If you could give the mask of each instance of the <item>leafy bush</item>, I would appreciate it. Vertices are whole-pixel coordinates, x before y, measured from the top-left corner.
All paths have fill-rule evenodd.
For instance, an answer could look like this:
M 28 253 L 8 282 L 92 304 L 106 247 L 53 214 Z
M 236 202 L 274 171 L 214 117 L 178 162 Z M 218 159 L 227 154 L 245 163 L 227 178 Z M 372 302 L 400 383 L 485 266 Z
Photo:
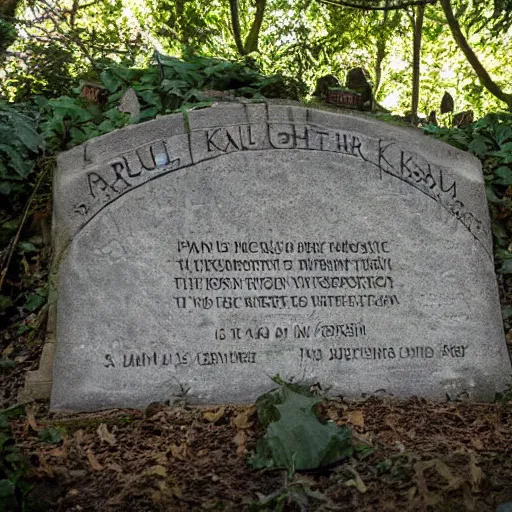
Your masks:
M 41 509 L 40 507 L 36 507 L 30 498 L 30 492 L 32 487 L 27 481 L 27 475 L 30 467 L 28 462 L 15 444 L 10 430 L 9 421 L 23 414 L 24 410 L 22 405 L 19 405 L 0 411 L 0 511 L 15 511 L 13 510 L 25 511 Z
M 235 96 L 243 96 L 249 98 L 263 98 L 263 90 L 269 98 L 275 92 L 297 94 L 298 85 L 292 79 L 280 76 L 266 77 L 254 70 L 239 63 L 197 56 L 190 57 L 187 61 L 158 55 L 156 64 L 146 69 L 129 68 L 119 65 L 105 69 L 99 76 L 101 83 L 97 85 L 105 91 L 105 97 L 97 103 L 91 103 L 78 96 L 80 89 L 75 89 L 76 97 L 65 96 L 47 101 L 48 119 L 42 126 L 43 134 L 52 150 L 73 146 L 95 137 L 132 123 L 153 119 L 157 116 L 180 111 L 184 109 L 208 106 L 219 97 L 219 91 L 229 91 Z M 136 119 L 125 113 L 120 112 L 118 106 L 124 94 L 131 87 L 135 93 L 140 107 L 140 116 Z
M 44 146 L 44 141 L 37 129 L 37 115 L 34 109 L 29 107 L 25 104 L 12 105 L 0 99 L 0 194 L 12 196 L 24 190 L 28 176 L 34 168 L 36 156 Z

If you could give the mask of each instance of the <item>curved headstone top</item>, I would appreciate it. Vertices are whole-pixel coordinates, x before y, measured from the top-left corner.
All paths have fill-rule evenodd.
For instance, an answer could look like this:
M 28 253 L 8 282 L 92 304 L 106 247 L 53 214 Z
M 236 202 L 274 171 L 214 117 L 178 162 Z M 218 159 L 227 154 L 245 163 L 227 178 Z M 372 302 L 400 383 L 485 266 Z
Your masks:
M 156 400 L 171 400 L 184 394 L 191 403 L 248 402 L 272 387 L 271 376 L 321 384 L 335 394 L 358 396 L 382 390 L 400 396 L 458 397 L 461 393 L 477 399 L 489 399 L 507 383 L 511 370 L 505 344 L 492 256 L 492 244 L 483 177 L 478 159 L 413 130 L 396 127 L 369 118 L 274 103 L 229 104 L 168 116 L 107 134 L 60 155 L 54 190 L 55 285 L 57 293 L 57 340 L 52 398 L 53 410 L 91 410 L 112 407 L 142 407 Z

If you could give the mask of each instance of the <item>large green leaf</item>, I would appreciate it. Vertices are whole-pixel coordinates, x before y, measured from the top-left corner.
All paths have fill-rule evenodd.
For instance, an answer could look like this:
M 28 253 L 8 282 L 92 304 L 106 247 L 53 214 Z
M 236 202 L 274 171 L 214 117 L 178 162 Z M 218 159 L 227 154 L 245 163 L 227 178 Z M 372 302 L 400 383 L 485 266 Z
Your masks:
M 306 396 L 292 390 L 284 384 L 280 390 L 282 403 L 272 405 L 278 410 L 279 420 L 271 421 L 264 437 L 258 442 L 255 455 L 250 459 L 250 464 L 256 469 L 269 468 L 285 468 L 289 471 L 298 470 L 308 470 L 322 467 L 338 461 L 352 454 L 353 448 L 351 430 L 346 426 L 340 427 L 333 423 L 321 423 L 315 414 L 314 407 L 322 400 L 317 397 Z
M 508 163 L 512 162 L 512 142 L 507 142 L 501 146 L 500 150 L 492 153 L 490 153 L 494 156 L 500 157 L 504 163 Z
M 488 148 L 485 137 L 484 137 L 476 133 L 474 137 L 468 145 L 468 150 L 472 152 L 478 156 L 484 155 L 488 150 Z
M 504 274 L 512 274 L 512 258 L 508 259 L 506 259 L 503 263 L 500 269 L 500 272 Z
M 497 178 L 499 178 L 494 182 L 503 185 L 512 185 L 512 170 L 510 167 L 506 166 L 500 166 L 494 173 Z
M 28 295 L 28 296 L 25 303 L 23 307 L 27 310 L 33 312 L 40 308 L 46 301 L 46 298 L 36 293 Z
M 71 117 L 74 121 L 85 122 L 90 120 L 93 118 L 92 114 L 83 107 L 78 99 L 75 99 L 65 96 L 59 98 L 50 100 L 49 104 L 55 111 L 60 118 L 63 118 L 67 116 Z
M 21 114 L 16 114 L 11 117 L 12 124 L 15 134 L 22 143 L 32 152 L 38 152 L 39 148 L 43 147 L 43 140 L 36 130 L 34 121 L 28 117 Z

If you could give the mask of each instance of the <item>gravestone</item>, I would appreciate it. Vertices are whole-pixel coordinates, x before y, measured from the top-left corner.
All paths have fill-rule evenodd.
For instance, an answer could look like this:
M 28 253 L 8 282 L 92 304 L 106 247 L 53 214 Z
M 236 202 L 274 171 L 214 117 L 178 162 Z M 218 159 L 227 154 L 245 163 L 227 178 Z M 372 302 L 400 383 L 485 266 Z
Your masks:
M 193 403 L 249 402 L 272 387 L 271 376 L 323 385 L 332 393 L 355 397 L 381 390 L 399 396 L 457 397 L 461 394 L 488 400 L 507 383 L 511 370 L 503 336 L 483 178 L 479 162 L 474 157 L 410 129 L 396 127 L 365 117 L 315 110 L 287 104 L 228 104 L 158 119 L 105 135 L 60 155 L 54 190 L 56 336 L 52 399 L 52 410 L 93 410 L 111 407 L 143 407 L 152 402 L 185 398 Z

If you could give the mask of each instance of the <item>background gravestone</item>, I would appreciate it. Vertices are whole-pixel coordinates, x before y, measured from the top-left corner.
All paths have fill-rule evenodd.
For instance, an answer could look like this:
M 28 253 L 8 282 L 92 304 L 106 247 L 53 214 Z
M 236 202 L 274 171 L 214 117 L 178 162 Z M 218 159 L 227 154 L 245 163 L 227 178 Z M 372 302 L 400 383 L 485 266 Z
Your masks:
M 488 400 L 507 383 L 510 372 L 495 281 L 487 207 L 480 164 L 474 157 L 418 133 L 365 118 L 278 104 L 231 104 L 158 119 L 111 133 L 60 155 L 55 184 L 55 287 L 57 291 L 57 340 L 52 398 L 52 409 L 90 410 L 119 406 L 142 407 L 155 400 L 167 400 L 184 395 L 195 403 L 249 402 L 271 387 L 270 376 L 321 383 L 335 393 L 356 396 L 381 390 L 398 395 L 419 395 L 443 398 L 463 394 Z

